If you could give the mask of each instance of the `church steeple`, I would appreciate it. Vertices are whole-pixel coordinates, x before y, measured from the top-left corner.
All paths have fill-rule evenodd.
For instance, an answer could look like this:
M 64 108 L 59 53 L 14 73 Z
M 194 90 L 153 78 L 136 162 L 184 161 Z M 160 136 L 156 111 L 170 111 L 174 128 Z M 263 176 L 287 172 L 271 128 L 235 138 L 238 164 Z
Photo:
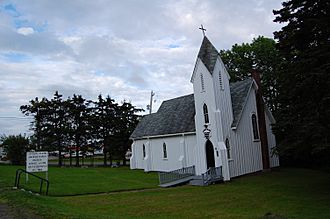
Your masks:
M 199 52 L 197 57 L 200 58 L 203 63 L 211 74 L 212 74 L 216 63 L 217 57 L 219 54 L 217 50 L 209 40 L 206 36 L 204 36 Z

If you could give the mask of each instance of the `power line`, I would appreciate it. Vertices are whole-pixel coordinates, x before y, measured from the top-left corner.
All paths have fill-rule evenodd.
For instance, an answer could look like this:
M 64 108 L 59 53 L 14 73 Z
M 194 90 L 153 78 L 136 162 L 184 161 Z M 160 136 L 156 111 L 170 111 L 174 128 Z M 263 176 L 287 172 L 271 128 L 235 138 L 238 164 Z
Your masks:
M 10 116 L 0 116 L 0 119 L 31 119 L 34 117 L 24 117 Z

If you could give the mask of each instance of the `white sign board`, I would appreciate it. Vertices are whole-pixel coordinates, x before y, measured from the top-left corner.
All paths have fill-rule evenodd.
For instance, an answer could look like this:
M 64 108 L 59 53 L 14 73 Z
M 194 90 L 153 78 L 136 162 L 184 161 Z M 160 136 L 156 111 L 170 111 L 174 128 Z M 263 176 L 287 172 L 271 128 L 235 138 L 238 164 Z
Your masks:
M 39 151 L 37 152 L 27 152 L 26 155 L 26 171 L 29 172 L 44 172 L 48 171 L 48 152 L 46 151 Z

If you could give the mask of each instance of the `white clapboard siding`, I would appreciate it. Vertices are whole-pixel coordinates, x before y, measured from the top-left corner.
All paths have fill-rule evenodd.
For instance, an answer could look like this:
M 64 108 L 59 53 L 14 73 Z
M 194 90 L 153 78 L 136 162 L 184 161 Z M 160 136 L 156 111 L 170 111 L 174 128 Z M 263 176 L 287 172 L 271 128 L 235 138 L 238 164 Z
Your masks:
M 261 146 L 260 141 L 253 141 L 251 118 L 251 113 L 257 113 L 254 90 L 250 90 L 252 91 L 249 93 L 246 105 L 243 111 L 241 119 L 236 130 L 232 130 L 230 140 L 231 150 L 231 154 L 232 160 L 229 161 L 230 176 L 233 177 L 250 173 L 262 170 L 263 167 L 262 162 Z
M 232 105 L 229 82 L 229 76 L 220 58 L 218 58 L 215 67 L 213 74 L 214 89 L 216 101 L 216 107 L 220 112 L 221 119 L 222 125 L 222 130 L 223 132 L 221 138 L 222 136 L 223 142 L 229 136 L 231 128 L 231 124 L 233 120 Z M 220 80 L 222 80 L 221 85 L 220 87 Z M 219 77 L 219 74 L 221 74 L 221 77 Z
M 196 139 L 196 135 L 180 135 L 178 136 L 172 136 L 161 138 L 162 137 L 155 138 L 151 138 L 148 140 L 135 140 L 133 146 L 134 156 L 134 160 L 132 160 L 136 165 L 135 169 L 143 169 L 147 171 L 170 171 L 185 167 L 191 166 L 195 164 L 195 159 L 194 150 Z M 163 147 L 164 142 L 166 144 L 167 152 L 167 158 L 164 158 Z M 146 147 L 146 158 L 143 157 L 143 143 Z M 146 170 L 146 166 L 149 161 L 150 169 Z
M 213 77 L 203 63 L 203 62 L 198 59 L 198 61 L 194 70 L 196 72 L 195 77 L 193 81 L 194 95 L 195 107 L 195 111 L 196 143 L 196 172 L 199 176 L 207 171 L 205 145 L 206 140 L 203 133 L 205 123 L 203 109 L 203 105 L 206 104 L 208 109 L 209 124 L 207 124 L 212 133 L 210 137 L 214 147 L 218 141 L 222 141 L 220 135 L 222 132 L 222 128 L 221 124 L 216 122 L 216 110 L 217 110 L 214 84 Z M 202 84 L 201 77 L 196 76 L 203 75 L 203 82 Z M 202 85 L 204 83 L 204 90 Z

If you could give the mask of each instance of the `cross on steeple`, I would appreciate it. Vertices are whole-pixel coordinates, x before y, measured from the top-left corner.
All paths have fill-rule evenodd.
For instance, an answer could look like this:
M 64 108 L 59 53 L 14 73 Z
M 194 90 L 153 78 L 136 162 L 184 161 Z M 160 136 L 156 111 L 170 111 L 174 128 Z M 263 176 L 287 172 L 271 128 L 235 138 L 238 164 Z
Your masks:
M 198 29 L 202 30 L 202 31 L 204 37 L 205 35 L 206 28 L 205 30 L 202 24 L 201 27 Z

